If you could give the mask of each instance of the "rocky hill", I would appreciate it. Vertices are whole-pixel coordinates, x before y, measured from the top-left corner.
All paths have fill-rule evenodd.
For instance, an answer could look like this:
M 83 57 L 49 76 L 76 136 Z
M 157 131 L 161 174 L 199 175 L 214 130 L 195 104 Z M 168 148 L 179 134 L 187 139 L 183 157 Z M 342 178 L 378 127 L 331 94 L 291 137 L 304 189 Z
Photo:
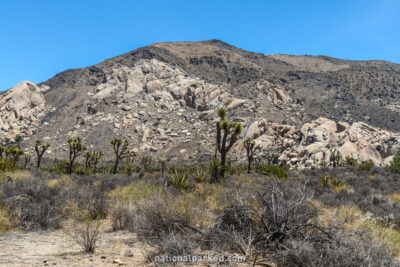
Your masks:
M 103 150 L 108 158 L 112 156 L 109 141 L 116 137 L 128 139 L 139 153 L 157 152 L 158 157 L 168 156 L 174 160 L 211 155 L 214 145 L 214 123 L 217 108 L 223 107 L 227 108 L 230 119 L 241 122 L 245 129 L 243 136 L 255 138 L 264 149 L 277 151 L 294 166 L 311 166 L 329 158 L 331 148 L 337 148 L 343 154 L 363 159 L 371 159 L 380 164 L 384 164 L 399 146 L 400 78 L 400 65 L 382 61 L 357 61 L 341 60 L 323 56 L 267 55 L 249 52 L 216 40 L 200 42 L 157 43 L 102 62 L 90 67 L 65 71 L 38 85 L 26 81 L 0 95 L 0 124 L 2 141 L 22 139 L 20 144 L 29 151 L 37 138 L 52 143 L 49 157 L 66 157 L 67 137 L 81 136 L 89 147 Z M 242 158 L 244 154 L 240 143 L 234 149 L 233 157 Z

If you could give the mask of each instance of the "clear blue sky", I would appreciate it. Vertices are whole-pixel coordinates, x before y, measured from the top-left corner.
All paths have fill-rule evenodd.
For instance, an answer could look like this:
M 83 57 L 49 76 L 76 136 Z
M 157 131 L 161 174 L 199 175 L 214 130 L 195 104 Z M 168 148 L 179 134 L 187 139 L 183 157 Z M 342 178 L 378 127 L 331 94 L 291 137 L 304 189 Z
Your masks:
M 381 59 L 400 63 L 400 1 L 396 0 L 325 0 L 235 1 L 211 0 L 181 1 L 171 0 L 159 1 L 143 0 L 139 1 L 105 0 L 9 0 L 0 2 L 0 90 L 8 89 L 23 80 L 30 80 L 37 83 L 46 80 L 61 71 L 71 68 L 77 68 L 95 64 L 103 60 L 155 42 L 174 41 L 196 41 L 216 38 L 244 49 L 267 54 L 277 53 L 294 54 L 327 55 L 347 59 Z

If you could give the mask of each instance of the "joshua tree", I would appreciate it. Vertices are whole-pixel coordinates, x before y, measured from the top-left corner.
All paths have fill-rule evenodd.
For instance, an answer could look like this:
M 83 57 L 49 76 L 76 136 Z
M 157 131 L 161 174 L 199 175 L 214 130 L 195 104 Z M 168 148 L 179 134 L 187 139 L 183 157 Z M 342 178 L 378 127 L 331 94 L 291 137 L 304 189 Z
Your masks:
M 251 169 L 251 164 L 253 160 L 255 150 L 256 152 L 260 147 L 261 146 L 256 145 L 255 141 L 253 141 L 249 138 L 247 138 L 244 142 L 244 148 L 245 146 L 248 162 L 248 173 L 250 173 Z
M 340 164 L 341 159 L 341 155 L 339 151 L 336 149 L 331 149 L 330 152 L 331 152 L 330 157 L 330 162 L 332 166 L 333 168 L 334 166 L 334 168 L 339 166 Z
M 30 161 L 32 157 L 31 155 L 26 154 L 24 157 L 25 160 L 24 165 L 24 169 L 26 169 L 27 165 Z
M 8 147 L 7 148 L 5 152 L 6 154 L 6 159 L 8 159 L 10 157 L 12 164 L 13 168 L 15 166 L 19 159 L 24 153 L 25 152 L 21 149 L 17 147 L 10 146 Z
M 115 139 L 111 141 L 112 146 L 116 156 L 113 172 L 113 174 L 116 174 L 120 160 L 124 159 L 125 158 L 130 157 L 133 155 L 131 151 L 128 150 L 129 142 L 126 140 L 122 141 L 121 139 Z
M 43 144 L 40 140 L 36 140 L 35 145 L 35 149 L 37 156 L 37 168 L 39 168 L 41 163 L 41 160 L 45 152 L 50 146 L 50 144 L 49 143 L 45 144 Z
M 73 165 L 76 159 L 82 152 L 86 150 L 86 148 L 82 143 L 82 138 L 80 137 L 76 137 L 78 138 L 71 138 L 67 140 L 67 141 L 69 145 L 69 159 L 68 174 L 71 174 L 73 169 Z
M 98 151 L 92 150 L 94 151 L 89 151 L 84 155 L 85 159 L 85 169 L 88 170 L 92 167 L 93 167 L 93 172 L 96 173 L 97 169 L 97 165 L 103 155 L 103 153 Z
M 143 156 L 141 159 L 141 168 L 139 174 L 139 178 L 141 179 L 143 178 L 146 171 L 148 171 L 149 168 L 153 160 L 151 156 Z
M 226 157 L 227 154 L 232 147 L 235 142 L 237 141 L 238 137 L 242 130 L 242 124 L 235 122 L 230 122 L 226 120 L 226 110 L 222 108 L 218 110 L 218 116 L 220 117 L 220 121 L 216 123 L 217 133 L 217 149 L 220 154 L 221 158 L 221 167 L 219 175 L 222 178 L 224 178 L 225 171 Z M 227 140 L 229 136 L 229 141 Z M 218 178 L 216 176 L 216 181 Z

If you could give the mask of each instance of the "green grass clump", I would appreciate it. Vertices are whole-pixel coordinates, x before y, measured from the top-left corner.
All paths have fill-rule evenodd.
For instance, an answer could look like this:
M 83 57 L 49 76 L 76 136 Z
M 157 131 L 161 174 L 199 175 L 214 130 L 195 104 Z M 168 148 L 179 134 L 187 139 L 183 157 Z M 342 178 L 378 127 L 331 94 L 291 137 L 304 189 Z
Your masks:
M 274 176 L 278 178 L 279 179 L 284 180 L 288 178 L 288 176 L 284 168 L 278 165 L 268 164 L 260 164 L 257 169 L 257 173 L 268 176 Z
M 337 177 L 335 176 L 322 175 L 320 178 L 320 181 L 323 186 L 330 186 L 332 189 L 332 191 L 337 192 L 344 190 L 344 191 L 348 191 L 350 188 L 342 181 Z
M 374 168 L 374 162 L 371 160 L 365 160 L 367 161 L 363 161 L 358 165 L 358 169 L 361 171 L 369 171 L 373 166 Z
M 138 200 L 149 198 L 158 195 L 158 194 L 161 190 L 162 189 L 160 185 L 148 183 L 144 181 L 139 181 L 135 183 L 127 186 L 122 187 L 118 187 L 109 193 L 109 197 L 123 201 L 127 201 Z
M 400 149 L 396 154 L 393 159 L 390 163 L 386 168 L 386 169 L 392 173 L 395 173 L 400 174 Z

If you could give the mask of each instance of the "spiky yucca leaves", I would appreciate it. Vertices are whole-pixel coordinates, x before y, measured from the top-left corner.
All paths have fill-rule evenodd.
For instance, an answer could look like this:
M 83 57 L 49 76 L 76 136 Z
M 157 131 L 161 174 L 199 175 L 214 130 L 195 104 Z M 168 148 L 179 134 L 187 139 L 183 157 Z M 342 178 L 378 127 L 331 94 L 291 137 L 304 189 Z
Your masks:
M 182 191 L 186 191 L 191 189 L 193 188 L 190 182 L 189 181 L 189 173 L 186 171 L 180 171 L 176 169 L 175 169 L 173 173 L 168 176 L 168 185 L 173 187 L 178 190 Z
M 253 160 L 254 154 L 260 147 L 259 145 L 256 145 L 255 141 L 254 141 L 249 138 L 248 137 L 245 141 L 244 139 L 244 146 L 246 150 L 246 154 L 248 161 L 248 173 L 250 173 L 251 169 L 251 164 Z
M 210 175 L 213 181 L 218 181 L 218 177 L 221 169 L 221 164 L 219 159 L 216 156 L 211 159 L 209 166 Z
M 111 143 L 116 156 L 113 172 L 113 174 L 116 174 L 117 172 L 119 162 L 123 159 L 129 157 L 133 156 L 132 152 L 129 149 L 128 151 L 129 142 L 126 140 L 122 141 L 122 140 L 117 138 L 117 139 L 112 140 Z
M 165 186 L 166 183 L 166 177 L 165 175 L 167 167 L 167 161 L 166 159 L 162 159 L 160 160 L 161 170 L 161 177 Z
M 67 169 L 68 174 L 71 174 L 73 170 L 74 163 L 77 157 L 81 155 L 82 152 L 86 150 L 86 148 L 82 143 L 82 138 L 80 137 L 76 137 L 78 138 L 71 138 L 67 140 L 69 147 L 69 162 L 68 171 Z
M 223 178 L 225 173 L 226 157 L 227 154 L 232 147 L 234 143 L 238 140 L 238 137 L 242 130 L 242 124 L 235 122 L 230 122 L 226 120 L 226 110 L 222 108 L 218 110 L 218 116 L 220 117 L 220 121 L 216 123 L 217 131 L 217 150 L 220 154 L 221 158 L 221 169 L 219 173 L 219 177 Z M 213 179 L 218 180 L 218 176 Z
M 85 159 L 85 167 L 86 171 L 90 170 L 93 166 L 93 173 L 96 173 L 97 171 L 97 166 L 100 160 L 100 159 L 103 155 L 103 153 L 99 151 L 93 150 L 94 151 L 89 151 L 84 155 Z
M 207 178 L 207 173 L 206 169 L 202 166 L 197 166 L 193 174 L 193 176 L 196 182 L 201 183 L 202 183 L 206 182 Z
M 32 156 L 27 154 L 25 155 L 24 156 L 24 161 L 25 159 L 24 164 L 24 169 L 26 169 L 27 165 L 31 160 Z
M 37 168 L 39 168 L 41 164 L 41 160 L 45 152 L 50 146 L 50 144 L 48 143 L 45 144 L 40 141 L 41 140 L 36 140 L 35 143 L 35 149 L 37 156 Z

